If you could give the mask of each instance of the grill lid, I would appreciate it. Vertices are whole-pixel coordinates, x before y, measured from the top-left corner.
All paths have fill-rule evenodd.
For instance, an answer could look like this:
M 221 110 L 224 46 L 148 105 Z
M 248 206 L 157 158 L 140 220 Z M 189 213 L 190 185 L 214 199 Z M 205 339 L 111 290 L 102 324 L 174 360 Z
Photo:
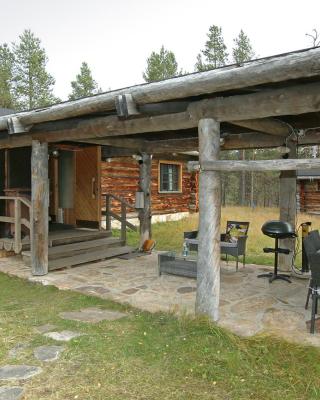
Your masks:
M 289 238 L 296 237 L 295 231 L 290 223 L 283 221 L 275 220 L 271 220 L 264 223 L 261 229 L 264 234 L 270 237 L 275 238 Z

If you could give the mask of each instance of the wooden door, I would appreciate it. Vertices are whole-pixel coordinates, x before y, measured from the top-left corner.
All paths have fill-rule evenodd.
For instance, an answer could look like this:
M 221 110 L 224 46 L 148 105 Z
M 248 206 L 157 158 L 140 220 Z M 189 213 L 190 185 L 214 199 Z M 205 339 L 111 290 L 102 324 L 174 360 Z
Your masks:
M 101 184 L 100 180 L 101 158 L 101 146 L 90 146 L 92 147 L 87 147 L 75 153 L 76 161 L 76 182 L 75 205 L 75 216 L 77 225 L 95 228 L 100 228 L 101 220 Z

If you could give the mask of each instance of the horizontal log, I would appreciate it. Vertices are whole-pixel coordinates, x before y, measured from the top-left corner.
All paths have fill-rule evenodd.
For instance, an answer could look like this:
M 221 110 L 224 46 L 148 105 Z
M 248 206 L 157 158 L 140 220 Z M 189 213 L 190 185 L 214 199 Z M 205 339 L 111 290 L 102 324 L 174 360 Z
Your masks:
M 187 112 L 172 114 L 149 117 L 139 118 L 122 121 L 115 116 L 101 117 L 93 119 L 80 120 L 77 125 L 70 129 L 62 129 L 50 132 L 43 131 L 20 135 L 8 135 L 1 139 L 0 137 L 0 148 L 22 147 L 31 145 L 32 140 L 40 140 L 48 142 L 70 141 L 93 138 L 106 138 L 141 133 L 148 133 L 192 128 L 197 126 L 197 121 L 193 120 Z
M 10 223 L 14 223 L 15 221 L 14 217 L 12 217 L 0 216 L 0 222 Z
M 200 164 L 197 162 L 189 162 L 188 167 L 189 171 L 199 171 L 197 170 L 208 171 L 235 172 L 240 171 L 282 171 L 302 169 L 306 169 L 311 170 L 320 168 L 320 159 L 279 159 L 277 160 L 252 160 L 248 161 L 242 160 L 229 160 L 209 161 L 205 161 Z
M 271 135 L 288 136 L 292 131 L 288 124 L 280 120 L 269 118 L 263 118 L 259 119 L 255 119 L 242 121 L 228 121 L 235 125 L 251 129 L 255 131 L 266 133 Z
M 320 111 L 320 82 L 270 90 L 247 95 L 240 95 L 207 99 L 189 104 L 188 110 L 193 119 L 209 118 L 213 118 L 221 122 L 256 119 L 275 116 L 288 115 L 296 115 Z
M 320 48 L 308 50 L 281 55 L 248 62 L 240 66 L 234 65 L 205 72 L 193 74 L 153 83 L 139 85 L 69 102 L 62 103 L 45 108 L 17 114 L 21 124 L 26 125 L 37 124 L 46 121 L 51 121 L 79 116 L 92 113 L 115 109 L 115 98 L 120 95 L 131 94 L 137 104 L 153 103 L 224 91 L 237 89 L 275 82 L 318 76 L 320 69 Z M 7 117 L 0 117 L 0 130 L 7 130 Z

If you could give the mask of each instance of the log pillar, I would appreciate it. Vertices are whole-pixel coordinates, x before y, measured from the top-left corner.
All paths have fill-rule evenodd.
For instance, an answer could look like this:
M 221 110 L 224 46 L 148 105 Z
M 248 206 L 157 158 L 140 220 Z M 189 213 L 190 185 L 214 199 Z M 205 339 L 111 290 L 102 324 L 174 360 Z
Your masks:
M 212 320 L 217 321 L 219 316 L 220 276 L 220 230 L 221 208 L 221 187 L 220 172 L 212 171 L 200 171 L 199 178 L 199 231 L 198 235 L 199 241 L 198 249 L 197 276 L 196 314 L 208 316 Z M 220 147 L 220 123 L 212 119 L 201 119 L 198 126 L 199 136 L 199 158 L 200 164 L 205 161 L 214 161 L 219 159 Z
M 151 210 L 151 178 L 152 156 L 142 152 L 141 159 L 139 162 L 139 185 L 140 189 L 143 193 L 144 203 L 144 207 L 139 210 L 140 234 L 140 248 L 146 240 L 150 239 L 152 235 L 151 230 L 151 217 L 152 219 Z
M 32 143 L 31 169 L 32 179 L 31 220 L 30 218 L 31 232 L 30 238 L 31 242 L 31 255 L 32 275 L 44 275 L 48 273 L 48 222 L 49 200 L 48 158 L 48 144 L 33 140 Z
M 296 224 L 296 194 L 297 186 L 296 173 L 296 169 L 291 171 L 281 171 L 280 176 L 279 204 L 280 212 L 280 220 L 288 222 L 295 228 Z M 279 269 L 282 271 L 291 271 L 292 259 L 293 252 L 295 248 L 295 239 L 284 239 L 280 241 L 280 246 L 291 250 L 291 253 L 289 255 L 281 254 L 279 256 Z M 290 149 L 289 158 L 297 158 L 297 149 L 296 144 L 292 142 L 288 142 L 287 146 Z

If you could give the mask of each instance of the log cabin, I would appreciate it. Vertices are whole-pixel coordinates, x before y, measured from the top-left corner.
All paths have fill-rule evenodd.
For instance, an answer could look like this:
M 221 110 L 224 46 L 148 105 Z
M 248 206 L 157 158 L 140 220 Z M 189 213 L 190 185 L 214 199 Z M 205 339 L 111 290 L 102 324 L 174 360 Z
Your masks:
M 320 214 L 320 170 L 314 170 L 310 171 L 306 170 L 297 170 L 297 207 L 299 211 L 311 214 Z
M 135 228 L 127 219 L 127 209 L 134 207 L 124 199 L 109 193 L 105 199 L 106 227 L 101 229 L 101 206 L 100 168 L 102 145 L 105 159 L 138 156 L 139 174 L 139 191 L 136 196 L 134 208 L 138 212 L 141 243 L 151 236 L 152 160 L 189 161 L 189 171 L 199 171 L 199 221 L 197 275 L 196 312 L 216 321 L 219 317 L 220 266 L 221 171 L 280 171 L 280 219 L 295 225 L 296 211 L 296 169 L 320 169 L 320 159 L 297 159 L 297 146 L 316 145 L 320 143 L 320 48 L 312 48 L 197 73 L 190 74 L 157 82 L 133 86 L 43 108 L 0 117 L 0 135 L 2 195 L 0 199 L 4 204 L 0 220 L 12 237 L 1 239 L 3 244 L 24 255 L 34 275 L 46 275 L 49 270 L 105 258 L 129 251 L 126 247 L 126 227 Z M 274 148 L 281 146 L 287 149 L 287 159 L 255 161 L 233 160 L 220 160 L 220 150 L 236 149 Z M 10 160 L 19 160 L 25 183 L 31 177 L 30 185 L 17 181 L 11 186 L 16 176 L 10 169 Z M 121 220 L 121 238 L 111 238 L 110 217 Z M 291 258 L 284 255 L 280 261 L 282 268 L 291 266 Z M 110 206 L 115 197 L 121 204 L 118 214 Z M 294 239 L 286 239 L 284 247 L 294 249 Z M 14 193 L 4 193 L 8 189 L 20 189 Z
M 188 171 L 187 164 L 184 160 L 176 161 L 173 156 L 171 160 L 169 159 L 153 157 L 151 168 L 151 194 L 152 200 L 151 205 L 152 223 L 176 220 L 186 217 L 190 214 L 198 211 L 198 173 Z M 135 204 L 136 193 L 140 191 L 139 182 L 139 160 L 135 159 L 139 156 L 134 156 L 135 158 L 130 157 L 116 158 L 103 158 L 101 166 L 101 179 L 102 193 L 110 193 L 116 196 L 125 199 L 128 203 Z M 138 224 L 137 212 L 128 213 L 128 218 L 133 224 Z M 114 202 L 113 207 L 113 211 L 120 211 L 121 202 Z

